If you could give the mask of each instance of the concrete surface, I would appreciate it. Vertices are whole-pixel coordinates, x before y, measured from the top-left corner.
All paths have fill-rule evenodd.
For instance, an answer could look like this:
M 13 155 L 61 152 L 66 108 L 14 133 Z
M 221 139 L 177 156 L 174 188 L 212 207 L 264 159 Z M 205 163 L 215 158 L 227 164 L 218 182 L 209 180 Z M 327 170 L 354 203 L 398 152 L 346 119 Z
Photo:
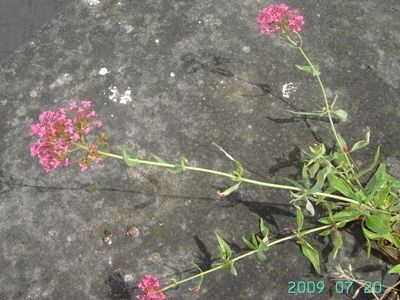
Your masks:
M 216 198 L 215 191 L 227 187 L 232 183 L 222 178 L 191 172 L 171 174 L 157 168 L 141 166 L 129 170 L 121 161 L 107 159 L 84 173 L 73 167 L 57 169 L 47 175 L 28 150 L 34 140 L 29 134 L 29 125 L 36 122 L 41 111 L 66 106 L 73 101 L 91 98 L 95 110 L 101 118 L 113 152 L 118 153 L 117 145 L 125 145 L 149 160 L 151 152 L 171 162 L 179 162 L 181 156 L 188 157 L 190 164 L 229 172 L 233 166 L 211 143 L 216 142 L 243 164 L 246 176 L 256 179 L 284 183 L 283 177 L 299 178 L 301 151 L 319 139 L 332 147 L 333 139 L 324 120 L 293 118 L 286 109 L 310 110 L 321 104 L 321 95 L 315 79 L 295 69 L 294 64 L 304 63 L 298 52 L 283 45 L 277 38 L 260 35 L 254 18 L 265 7 L 275 3 L 268 1 L 174 1 L 170 0 L 120 1 L 103 0 L 100 5 L 89 5 L 87 1 L 79 1 L 66 8 L 59 17 L 44 26 L 36 36 L 2 63 L 0 75 L 1 181 L 0 228 L 1 236 L 0 277 L 0 299 L 130 299 L 139 293 L 134 287 L 147 272 L 159 278 L 163 285 L 172 278 L 186 278 L 196 271 L 189 262 L 193 259 L 205 269 L 218 257 L 215 231 L 228 241 L 237 254 L 246 249 L 241 238 L 257 231 L 259 218 L 264 218 L 273 238 L 285 235 L 284 228 L 295 225 L 295 216 L 288 193 L 243 184 L 238 192 L 222 200 Z M 387 162 L 389 173 L 400 176 L 399 124 L 400 42 L 400 4 L 394 0 L 383 2 L 365 1 L 286 1 L 288 5 L 306 17 L 302 32 L 305 50 L 322 71 L 322 77 L 330 97 L 337 93 L 339 107 L 349 112 L 349 121 L 338 125 L 338 130 L 351 144 L 364 137 L 366 126 L 371 127 L 371 145 L 355 157 L 359 164 L 368 165 L 378 145 L 382 146 L 381 162 Z M 189 291 L 197 282 L 190 282 L 166 293 L 170 299 L 345 299 L 335 292 L 335 282 L 331 280 L 334 266 L 352 264 L 357 276 L 372 281 L 382 281 L 388 263 L 376 250 L 369 260 L 357 226 L 344 229 L 344 247 L 334 262 L 328 255 L 332 247 L 330 239 L 309 238 L 309 242 L 322 252 L 322 275 L 315 273 L 294 240 L 271 248 L 264 263 L 252 257 L 236 264 L 239 276 L 235 277 L 226 272 L 218 272 L 206 277 L 198 294 Z M 288 295 L 289 281 L 323 281 L 327 287 L 321 295 Z M 123 236 L 124 231 L 131 226 L 139 227 L 140 234 L 137 238 Z M 282 96 L 282 87 L 291 82 L 296 89 L 288 98 Z M 102 240 L 105 230 L 111 230 L 113 243 L 107 247 Z M 315 219 L 307 218 L 306 228 L 315 225 Z M 109 74 L 99 75 L 100 68 L 108 68 Z
M 41 26 L 47 23 L 51 20 L 62 10 L 69 4 L 73 2 L 74 0 L 20 0 L 0 0 L 0 62 L 4 59 L 34 36 L 34 35 Z

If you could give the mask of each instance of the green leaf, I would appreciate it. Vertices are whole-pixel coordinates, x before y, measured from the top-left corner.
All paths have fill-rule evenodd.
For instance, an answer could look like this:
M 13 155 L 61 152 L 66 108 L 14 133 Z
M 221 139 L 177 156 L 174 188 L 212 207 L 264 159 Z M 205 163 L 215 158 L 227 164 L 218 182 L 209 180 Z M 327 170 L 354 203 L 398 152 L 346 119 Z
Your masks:
M 380 234 L 378 234 L 367 229 L 363 226 L 362 225 L 363 232 L 365 237 L 371 240 L 378 240 L 382 238 L 382 235 Z
M 370 257 L 371 247 L 370 239 L 374 239 L 370 237 L 376 235 L 375 233 L 371 232 L 364 227 L 364 222 L 363 220 L 361 224 L 364 235 L 367 241 L 367 255 L 368 259 Z M 376 240 L 378 240 L 380 238 L 377 234 L 377 236 Z
M 302 250 L 303 254 L 308 258 L 314 267 L 317 272 L 320 273 L 320 266 L 319 255 L 318 251 L 313 248 L 306 240 L 300 238 Z
M 227 262 L 228 261 L 232 254 L 232 252 L 228 244 L 217 234 L 216 234 L 218 241 L 219 245 L 218 248 L 220 253 L 221 259 L 223 262 Z
M 389 208 L 389 211 L 394 212 L 400 210 L 400 202 L 399 202 L 395 204 Z
M 345 221 L 351 221 L 357 219 L 362 213 L 360 210 L 355 207 L 346 207 L 346 208 L 332 215 L 332 219 L 330 216 L 319 219 L 319 223 L 320 222 L 324 224 L 330 224 Z
M 371 129 L 367 128 L 367 132 L 365 136 L 365 139 L 358 142 L 354 144 L 354 145 L 350 151 L 348 152 L 353 152 L 366 146 L 369 144 L 370 136 L 370 130 Z
M 302 186 L 297 182 L 289 178 L 283 178 L 286 180 L 291 183 L 294 187 L 296 187 L 302 191 L 304 190 L 304 187 Z
M 386 198 L 390 191 L 390 186 L 389 188 L 386 192 L 386 196 L 382 199 L 379 195 L 379 191 L 384 187 L 387 182 L 387 175 L 384 164 L 381 164 L 369 181 L 365 187 L 366 193 L 367 191 L 367 196 L 364 202 L 366 204 L 374 198 L 374 202 L 375 206 L 377 206 L 381 204 Z M 381 202 L 378 201 L 381 199 Z
M 296 64 L 296 66 L 298 69 L 311 74 L 314 76 L 320 75 L 321 73 L 316 69 L 318 68 L 314 68 L 310 66 L 301 66 Z
M 380 146 L 379 146 L 375 154 L 373 163 L 368 167 L 367 168 L 362 170 L 356 174 L 351 176 L 350 178 L 351 180 L 355 180 L 359 178 L 370 171 L 374 168 L 378 160 L 380 152 Z
M 400 273 L 400 265 L 397 265 L 393 267 L 388 271 L 389 274 Z
M 265 226 L 263 221 L 261 217 L 260 219 L 260 225 L 259 223 L 261 233 L 263 237 L 263 239 L 262 239 L 264 242 L 268 242 L 268 237 L 269 229 Z
M 397 249 L 400 249 L 400 240 L 398 236 L 397 238 L 397 236 L 390 233 L 389 234 L 385 234 L 383 237 L 387 240 L 393 244 L 394 244 Z
M 328 174 L 328 180 L 330 184 L 330 186 L 334 188 L 344 195 L 349 198 L 355 198 L 355 194 L 350 186 L 340 178 L 332 174 Z
M 385 201 L 388 197 L 392 186 L 392 183 L 390 183 L 385 186 L 374 200 L 374 204 L 378 207 L 381 208 L 385 208 L 389 207 L 391 203 L 387 203 L 390 201 L 386 201 L 386 204 Z
M 258 259 L 261 261 L 262 261 L 266 260 L 266 256 L 262 251 L 258 251 L 257 254 Z
M 258 248 L 261 250 L 266 251 L 269 249 L 268 243 L 267 245 L 262 239 L 257 236 L 257 239 L 259 244 Z
M 334 231 L 336 232 L 336 242 L 334 248 L 332 252 L 333 259 L 335 259 L 339 249 L 340 249 L 343 243 L 340 233 L 338 230 Z
M 325 236 L 326 236 L 330 234 L 333 230 L 333 228 L 329 228 L 329 229 L 323 231 L 318 235 Z
M 346 144 L 345 140 L 344 139 L 341 135 L 338 134 L 339 145 L 338 145 L 340 150 L 343 150 L 343 148 Z
M 172 166 L 174 167 L 164 167 L 164 169 L 170 172 L 174 173 L 182 171 L 183 167 L 183 165 L 181 164 L 176 164 Z M 170 165 L 170 164 L 163 160 L 159 157 L 153 154 L 151 154 L 159 163 L 166 164 Z
M 311 202 L 305 197 L 304 198 L 306 202 L 306 210 L 311 214 L 309 215 L 313 216 L 315 215 L 315 211 L 313 206 Z
M 125 163 L 128 167 L 133 167 L 138 163 L 135 161 L 133 161 L 128 158 L 135 159 L 137 159 L 137 157 L 135 153 L 128 149 L 122 146 L 118 146 L 119 149 L 123 150 L 123 159 Z
M 298 230 L 297 228 L 298 232 L 300 232 L 304 222 L 304 217 L 302 213 L 301 208 L 296 204 L 293 205 L 296 207 L 296 215 Z
M 317 180 L 315 184 L 311 190 L 310 189 L 310 194 L 314 194 L 315 193 L 320 192 L 325 182 L 326 177 L 328 176 L 331 171 L 331 166 L 329 165 L 327 166 L 318 172 L 317 176 Z
M 315 162 L 312 166 L 312 167 L 308 169 L 310 176 L 310 178 L 314 178 L 318 171 L 320 167 L 320 166 L 319 162 Z
M 227 196 L 238 189 L 241 183 L 240 181 L 239 183 L 235 184 L 235 185 L 230 187 L 224 191 L 223 192 L 217 191 L 217 196 L 221 198 L 222 198 Z
M 346 111 L 340 109 L 338 110 L 332 111 L 332 113 L 338 117 L 341 122 L 345 122 L 347 118 L 348 115 Z
M 377 170 L 371 178 L 365 187 L 365 189 L 369 191 L 369 192 L 373 192 L 381 188 L 386 181 L 386 172 L 385 165 L 381 163 Z
M 230 273 L 236 276 L 237 276 L 237 272 L 233 264 L 233 262 L 230 262 L 229 266 L 230 268 Z
M 242 238 L 244 242 L 249 248 L 253 250 L 257 249 L 257 247 L 255 246 L 250 242 L 243 236 Z M 253 236 L 254 238 L 254 233 Z
M 304 185 L 307 189 L 310 189 L 310 184 L 307 172 L 307 168 L 306 165 L 303 165 L 302 173 L 302 177 Z
M 214 145 L 221 151 L 231 160 L 235 163 L 237 169 L 236 172 L 241 176 L 243 174 L 244 170 L 243 166 L 229 154 L 221 147 L 215 143 L 213 141 L 213 145 Z
M 375 212 L 373 215 L 369 216 L 365 216 L 366 223 L 367 227 L 376 233 L 382 235 L 386 234 L 390 232 L 390 214 L 382 211 L 378 212 Z

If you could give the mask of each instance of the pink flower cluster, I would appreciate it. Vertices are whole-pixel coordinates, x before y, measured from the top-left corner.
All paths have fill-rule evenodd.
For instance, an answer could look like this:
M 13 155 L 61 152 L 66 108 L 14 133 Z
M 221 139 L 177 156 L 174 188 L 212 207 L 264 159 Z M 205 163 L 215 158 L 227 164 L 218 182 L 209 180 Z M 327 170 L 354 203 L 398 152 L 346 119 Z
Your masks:
M 99 121 L 93 124 L 94 111 L 88 111 L 92 101 L 83 100 L 78 107 L 75 101 L 70 104 L 70 109 L 73 113 L 74 117 L 72 119 L 67 117 L 65 109 L 61 108 L 54 112 L 50 110 L 43 112 L 39 117 L 40 123 L 30 125 L 30 135 L 40 137 L 30 148 L 31 156 L 38 156 L 39 162 L 44 168 L 46 172 L 50 172 L 51 168 L 56 168 L 63 164 L 66 166 L 74 163 L 69 161 L 67 157 L 70 153 L 69 146 L 74 142 L 84 143 L 84 136 L 89 134 L 91 128 L 95 126 L 101 127 L 103 122 Z M 82 171 L 87 169 L 89 161 L 93 161 L 97 163 L 99 159 L 96 155 L 96 145 L 87 146 L 87 154 L 77 162 Z M 101 132 L 100 135 L 103 139 L 103 143 L 106 138 Z
M 143 290 L 140 295 L 139 294 L 136 298 L 140 300 L 161 300 L 166 298 L 165 294 L 161 292 L 161 288 L 159 286 L 159 282 L 156 278 L 151 276 L 152 275 L 147 274 L 142 278 L 140 283 L 138 284 L 138 288 L 142 289 Z
M 303 16 L 298 16 L 296 10 L 289 10 L 289 7 L 283 4 L 275 6 L 273 5 L 263 9 L 256 19 L 257 22 L 261 24 L 260 27 L 260 33 L 265 33 L 269 35 L 276 33 L 290 34 L 291 32 L 295 31 L 299 32 L 301 30 L 301 26 L 305 23 Z

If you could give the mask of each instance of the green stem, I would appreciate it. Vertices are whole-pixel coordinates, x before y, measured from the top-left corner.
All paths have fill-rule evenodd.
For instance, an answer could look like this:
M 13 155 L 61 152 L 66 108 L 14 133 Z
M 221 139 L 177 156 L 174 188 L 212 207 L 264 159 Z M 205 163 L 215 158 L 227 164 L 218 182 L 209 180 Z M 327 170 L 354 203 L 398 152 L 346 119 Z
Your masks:
M 341 145 L 341 143 L 334 125 L 331 113 L 331 108 L 329 104 L 324 86 L 320 77 L 317 72 L 315 72 L 314 76 L 316 77 L 323 95 L 324 102 L 325 106 L 325 110 L 327 114 L 331 129 L 341 152 L 344 153 L 347 162 L 350 167 L 351 165 L 350 160 L 347 153 L 343 151 L 343 145 Z M 287 35 L 286 36 L 287 40 L 296 48 L 298 49 L 311 68 L 316 71 L 317 70 L 316 69 L 308 57 L 305 53 L 302 48 L 302 42 L 300 42 L 300 46 L 296 43 Z M 362 185 L 361 184 L 358 179 L 356 181 L 360 188 L 363 189 Z M 351 168 L 350 172 L 354 174 L 356 173 Z M 295 32 L 298 36 L 301 41 L 301 36 L 296 32 Z
M 267 243 L 267 246 L 270 247 L 272 246 L 297 237 L 309 234 L 315 232 L 324 230 L 332 227 L 332 224 L 328 225 L 325 225 L 320 227 L 309 229 L 297 234 L 293 234 L 289 236 L 280 239 Z M 162 291 L 164 291 L 177 286 L 178 285 L 183 283 L 203 276 L 210 273 L 221 269 L 226 268 L 227 264 L 223 264 L 216 267 L 206 271 L 201 271 L 200 273 L 182 280 L 173 283 L 163 288 Z M 239 260 L 256 253 L 261 250 L 258 249 L 247 252 L 231 260 L 230 259 L 228 263 L 232 263 Z M 346 222 L 342 222 L 335 225 L 341 225 L 339 224 L 344 223 Z
M 208 173 L 221 176 L 226 177 L 234 181 L 244 182 L 256 185 L 279 189 L 291 190 L 292 191 L 299 192 L 303 191 L 301 189 L 293 186 L 269 183 L 250 179 L 242 177 L 238 178 L 232 174 L 208 169 L 183 165 L 181 170 L 188 170 L 200 172 Z M 311 194 L 315 196 L 320 196 L 324 197 L 343 201 L 349 203 L 355 204 L 359 205 L 359 202 L 355 200 L 346 197 L 319 192 Z M 173 168 L 177 165 L 167 163 L 163 163 L 152 161 L 142 160 L 138 159 L 128 158 L 130 161 L 135 162 L 139 164 L 143 164 L 156 166 L 166 168 Z M 122 160 L 124 159 L 123 156 L 107 152 L 101 151 L 96 152 L 101 155 L 106 157 L 110 157 Z M 87 150 L 87 146 L 72 142 L 75 146 L 82 149 Z
M 269 183 L 260 181 L 258 181 L 242 177 L 238 181 L 242 182 L 246 182 L 251 184 L 273 188 L 289 190 L 298 192 L 303 190 L 293 186 Z M 193 171 L 209 173 L 230 178 L 232 180 L 236 181 L 237 177 L 229 173 L 222 172 L 209 169 L 187 166 L 182 166 L 182 170 L 189 170 Z M 152 165 L 167 168 L 172 168 L 177 166 L 172 164 L 149 161 L 137 159 L 128 158 L 130 161 L 142 164 Z M 328 198 L 345 201 L 346 202 L 355 204 L 359 204 L 359 202 L 355 200 L 340 196 L 319 192 L 312 194 L 318 196 L 322 196 Z M 122 156 L 106 152 L 98 151 L 99 154 L 123 160 Z

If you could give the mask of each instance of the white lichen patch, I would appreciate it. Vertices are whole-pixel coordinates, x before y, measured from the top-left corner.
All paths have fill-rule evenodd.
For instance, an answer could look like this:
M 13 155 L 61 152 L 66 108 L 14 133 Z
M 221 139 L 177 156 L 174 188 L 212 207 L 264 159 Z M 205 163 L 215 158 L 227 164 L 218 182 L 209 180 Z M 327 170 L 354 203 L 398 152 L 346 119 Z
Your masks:
M 290 83 L 284 84 L 282 88 L 282 93 L 283 97 L 288 98 L 289 98 L 291 93 L 295 92 L 297 89 L 291 81 Z
M 101 3 L 99 0 L 84 0 L 85 3 L 89 5 L 97 5 Z
M 50 84 L 50 89 L 54 89 L 56 87 L 61 86 L 67 84 L 69 84 L 72 80 L 73 79 L 71 75 L 67 73 L 63 73 L 65 74 L 60 75 L 54 82 Z
M 119 103 L 123 104 L 127 104 L 128 102 L 132 102 L 132 99 L 130 95 L 131 95 L 131 91 L 129 87 L 128 88 L 121 97 Z
M 111 93 L 112 94 L 108 97 L 111 101 L 120 103 L 121 104 L 127 104 L 128 102 L 132 102 L 130 86 L 124 93 L 120 93 L 117 87 L 115 86 L 111 86 L 110 85 L 109 90 Z
M 248 53 L 252 50 L 251 49 L 249 46 L 243 46 L 242 49 L 243 52 L 247 54 Z
M 106 75 L 108 72 L 107 68 L 101 68 L 99 72 L 100 75 Z
M 117 98 L 119 94 L 118 90 L 116 86 L 111 86 L 110 85 L 109 90 L 112 94 L 108 97 L 111 101 L 116 102 L 117 102 Z
M 134 28 L 133 27 L 132 25 L 125 25 L 124 28 L 125 30 L 127 34 L 128 32 L 128 34 L 132 32 Z

